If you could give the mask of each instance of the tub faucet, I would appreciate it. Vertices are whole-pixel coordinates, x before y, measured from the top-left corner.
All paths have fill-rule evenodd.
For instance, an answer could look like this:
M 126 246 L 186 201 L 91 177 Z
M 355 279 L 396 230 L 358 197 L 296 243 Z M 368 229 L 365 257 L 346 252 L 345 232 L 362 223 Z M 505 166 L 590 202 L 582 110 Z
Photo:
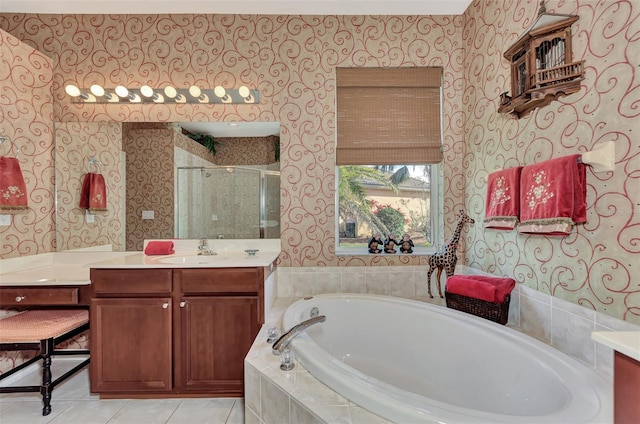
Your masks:
M 216 253 L 212 251 L 212 249 L 208 246 L 208 242 L 206 238 L 201 238 L 199 242 L 198 249 L 198 255 L 216 255 Z
M 327 319 L 325 315 L 320 315 L 304 321 L 296 325 L 289 330 L 285 333 L 273 344 L 272 349 L 273 354 L 280 355 L 289 345 L 293 339 L 307 328 L 312 325 L 318 323 L 323 322 Z

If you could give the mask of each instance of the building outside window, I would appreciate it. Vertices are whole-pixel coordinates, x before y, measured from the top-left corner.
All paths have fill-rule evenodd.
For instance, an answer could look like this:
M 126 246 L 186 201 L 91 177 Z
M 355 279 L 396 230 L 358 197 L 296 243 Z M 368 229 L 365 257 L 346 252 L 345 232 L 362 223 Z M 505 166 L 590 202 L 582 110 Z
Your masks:
M 362 253 L 367 251 L 369 241 L 375 235 L 379 235 L 384 242 L 392 233 L 399 241 L 404 233 L 409 234 L 415 246 L 414 253 L 426 253 L 434 250 L 438 240 L 437 223 L 439 196 L 437 183 L 432 186 L 431 181 L 437 179 L 437 165 L 350 165 L 338 167 L 337 173 L 340 187 L 338 191 L 338 227 L 336 232 L 338 236 L 337 246 L 339 253 Z M 394 175 L 401 178 L 393 184 L 392 179 Z

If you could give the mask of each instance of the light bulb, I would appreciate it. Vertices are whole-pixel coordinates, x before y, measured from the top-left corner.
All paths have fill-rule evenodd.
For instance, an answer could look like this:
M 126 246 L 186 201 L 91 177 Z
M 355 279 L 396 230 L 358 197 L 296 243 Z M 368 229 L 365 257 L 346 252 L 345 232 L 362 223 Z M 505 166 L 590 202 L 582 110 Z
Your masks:
M 118 96 L 122 98 L 126 98 L 129 96 L 129 92 L 127 88 L 121 85 L 115 87 L 115 91 Z
M 239 86 L 238 92 L 240 96 L 246 99 L 246 98 L 250 97 L 251 93 L 250 89 L 249 88 L 245 86 L 241 86 L 240 88 Z
M 164 90 L 165 95 L 169 98 L 175 98 L 177 95 L 177 91 L 174 87 L 170 86 L 167 86 Z
M 201 88 L 195 85 L 191 85 L 189 89 L 189 93 L 192 97 L 196 98 L 200 98 L 202 94 Z
M 92 86 L 91 84 L 90 90 L 93 95 L 99 97 L 104 96 L 105 92 L 104 88 L 98 84 L 93 84 Z
M 147 85 L 143 85 L 140 89 L 140 93 L 144 96 L 148 98 L 150 98 L 154 96 L 154 91 L 151 87 Z
M 106 93 L 104 88 L 98 84 L 94 84 L 90 87 L 90 91 L 94 96 L 99 97 L 103 97 L 108 100 L 112 100 L 112 96 L 110 94 Z
M 70 84 L 65 87 L 65 91 L 69 96 L 73 97 L 77 97 L 81 95 L 81 91 L 80 90 L 77 86 Z
M 222 98 L 224 98 L 226 95 L 226 90 L 221 86 L 216 86 L 214 89 L 214 93 L 217 97 Z

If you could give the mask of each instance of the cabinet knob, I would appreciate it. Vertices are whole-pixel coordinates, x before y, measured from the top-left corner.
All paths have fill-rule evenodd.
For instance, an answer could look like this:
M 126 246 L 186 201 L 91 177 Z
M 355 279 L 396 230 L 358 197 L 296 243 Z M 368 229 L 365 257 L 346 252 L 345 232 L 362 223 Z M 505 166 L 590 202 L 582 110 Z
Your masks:
M 181 301 L 179 305 L 181 308 L 185 307 L 186 303 L 186 301 Z
M 27 298 L 24 296 L 16 296 L 15 300 L 16 302 L 20 302 L 25 299 Z
M 162 306 L 163 309 L 167 309 L 169 307 L 169 303 L 163 303 Z

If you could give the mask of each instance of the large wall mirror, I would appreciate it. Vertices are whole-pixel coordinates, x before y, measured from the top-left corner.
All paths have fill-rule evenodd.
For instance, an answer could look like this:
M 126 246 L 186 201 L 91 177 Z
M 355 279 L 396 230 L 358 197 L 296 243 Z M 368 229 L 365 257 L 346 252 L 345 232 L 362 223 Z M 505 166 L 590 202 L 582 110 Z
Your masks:
M 178 123 L 60 122 L 55 124 L 56 247 L 58 251 L 110 244 L 114 251 L 140 251 L 146 238 L 280 238 L 279 123 L 238 122 L 234 123 Z M 79 199 L 92 189 L 92 183 L 84 185 L 86 174 L 101 174 L 107 190 L 106 208 L 80 208 Z

